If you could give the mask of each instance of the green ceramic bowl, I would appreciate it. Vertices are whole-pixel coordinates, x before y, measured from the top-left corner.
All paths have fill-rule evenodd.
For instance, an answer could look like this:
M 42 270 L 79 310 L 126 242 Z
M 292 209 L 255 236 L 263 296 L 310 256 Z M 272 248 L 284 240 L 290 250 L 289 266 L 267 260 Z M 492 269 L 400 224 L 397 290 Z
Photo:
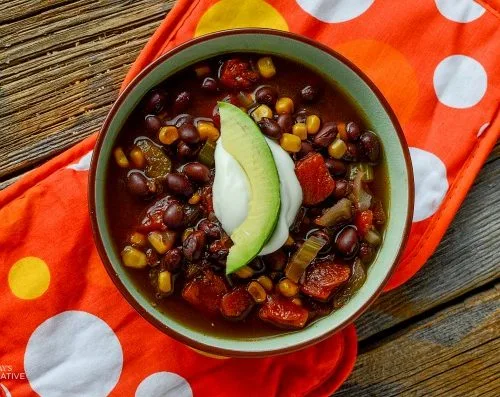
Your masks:
M 311 345 L 326 338 L 355 320 L 378 295 L 394 269 L 406 241 L 413 211 L 413 179 L 407 146 L 400 126 L 392 110 L 377 88 L 361 71 L 343 57 L 326 47 L 303 37 L 279 31 L 258 29 L 242 29 L 221 32 L 201 37 L 181 45 L 158 59 L 139 74 L 120 96 L 109 113 L 99 136 L 92 160 L 89 188 L 89 198 L 94 237 L 100 255 L 107 270 L 114 282 L 125 297 L 140 314 L 159 329 L 190 346 L 210 353 L 228 356 L 263 356 L 292 351 Z M 278 55 L 303 64 L 323 75 L 347 93 L 365 114 L 366 121 L 378 134 L 383 144 L 390 184 L 389 203 L 389 215 L 383 243 L 373 264 L 369 267 L 367 280 L 362 287 L 344 307 L 312 323 L 303 330 L 265 337 L 253 338 L 245 340 L 208 334 L 192 329 L 160 312 L 141 294 L 123 268 L 118 254 L 113 247 L 104 207 L 106 174 L 114 143 L 125 121 L 147 92 L 173 74 L 204 59 L 231 52 L 258 52 Z

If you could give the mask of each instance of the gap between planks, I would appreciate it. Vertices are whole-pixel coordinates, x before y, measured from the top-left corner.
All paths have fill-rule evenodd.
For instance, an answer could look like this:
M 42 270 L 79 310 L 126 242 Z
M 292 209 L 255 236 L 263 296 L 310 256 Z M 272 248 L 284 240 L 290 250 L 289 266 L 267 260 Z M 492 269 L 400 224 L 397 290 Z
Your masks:
M 412 324 L 400 333 L 389 343 L 382 344 L 369 351 L 360 354 L 353 372 L 346 382 L 335 396 L 417 396 L 444 395 L 452 397 L 457 396 L 491 396 L 498 395 L 500 388 L 500 336 L 498 332 L 500 325 L 500 288 L 496 286 L 461 301 L 430 317 Z

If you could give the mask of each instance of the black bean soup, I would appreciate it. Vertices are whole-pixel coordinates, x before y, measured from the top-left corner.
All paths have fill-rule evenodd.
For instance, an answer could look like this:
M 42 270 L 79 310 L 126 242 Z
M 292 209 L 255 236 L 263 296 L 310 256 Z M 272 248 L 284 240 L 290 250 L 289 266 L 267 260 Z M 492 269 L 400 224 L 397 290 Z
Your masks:
M 157 308 L 193 328 L 214 334 L 247 337 L 267 335 L 298 329 L 344 305 L 365 281 L 367 269 L 381 244 L 387 208 L 385 200 L 388 186 L 381 145 L 376 134 L 368 129 L 359 110 L 330 82 L 306 67 L 282 58 L 257 54 L 230 54 L 195 65 L 171 77 L 150 92 L 129 118 L 119 136 L 107 176 L 106 208 L 115 248 L 121 255 L 123 264 L 142 292 Z M 217 101 L 226 101 L 243 109 L 259 126 L 263 134 L 277 141 L 295 162 L 295 171 L 303 192 L 303 202 L 284 246 L 273 253 L 256 259 L 232 274 L 225 275 L 225 260 L 232 243 L 214 215 L 211 190 L 214 176 L 214 151 L 220 128 Z

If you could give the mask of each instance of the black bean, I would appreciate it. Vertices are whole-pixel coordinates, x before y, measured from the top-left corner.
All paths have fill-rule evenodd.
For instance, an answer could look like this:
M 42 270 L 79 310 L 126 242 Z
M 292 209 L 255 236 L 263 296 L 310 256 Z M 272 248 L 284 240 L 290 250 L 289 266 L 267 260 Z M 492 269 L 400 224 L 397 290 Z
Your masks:
M 161 128 L 162 124 L 161 120 L 157 117 L 153 115 L 149 115 L 145 117 L 145 125 L 147 130 L 152 133 L 155 133 Z
M 352 227 L 346 227 L 337 235 L 336 242 L 335 240 L 337 250 L 340 254 L 346 258 L 350 258 L 354 256 L 358 252 L 359 246 L 359 241 L 358 236 L 356 230 Z
M 360 128 L 358 124 L 354 122 L 349 122 L 346 126 L 346 133 L 348 140 L 353 141 L 357 141 L 360 137 L 361 133 Z
M 278 116 L 277 121 L 278 124 L 281 128 L 281 132 L 284 133 L 290 133 L 292 132 L 293 124 L 293 119 L 291 115 L 289 114 L 283 114 Z
M 350 192 L 351 191 L 351 187 L 347 181 L 342 179 L 338 180 L 336 180 L 335 188 L 332 194 L 334 198 L 339 199 L 346 197 Z
M 221 234 L 221 230 L 218 224 L 211 222 L 207 219 L 203 219 L 200 223 L 199 222 L 198 229 L 203 231 L 206 235 L 208 237 L 212 239 L 216 239 L 220 238 Z
M 130 193 L 138 197 L 145 198 L 149 197 L 151 194 L 151 192 L 148 180 L 142 173 L 137 171 L 138 172 L 130 172 L 127 177 L 126 185 Z
M 378 162 L 380 155 L 380 142 L 378 137 L 374 133 L 370 131 L 366 131 L 361 135 L 360 140 L 361 146 L 365 155 L 366 155 L 371 162 Z
M 268 86 L 263 86 L 258 89 L 255 93 L 255 98 L 258 103 L 263 104 L 270 106 L 274 106 L 276 102 L 278 97 L 278 93 L 276 89 L 272 87 Z
M 300 92 L 302 100 L 306 102 L 313 102 L 317 100 L 319 93 L 319 91 L 317 87 L 310 85 L 306 85 L 306 86 L 302 88 L 301 92 Z
M 309 237 L 313 236 L 326 242 L 325 243 L 325 244 L 319 253 L 324 254 L 328 253 L 331 249 L 331 238 L 330 234 L 325 231 L 327 230 L 316 230 L 307 237 Z
M 144 114 L 159 114 L 165 108 L 166 102 L 167 97 L 165 92 L 160 90 L 153 90 L 147 97 L 144 104 Z
M 173 248 L 166 252 L 162 259 L 162 265 L 165 269 L 172 273 L 176 273 L 180 270 L 181 266 L 182 256 L 182 250 L 179 248 Z
M 180 113 L 186 110 L 189 106 L 191 102 L 191 95 L 188 91 L 183 91 L 178 94 L 175 99 L 174 104 L 174 112 L 176 113 Z
M 180 158 L 185 160 L 186 159 L 190 159 L 195 158 L 199 150 L 199 148 L 194 147 L 190 146 L 185 143 L 181 141 L 178 145 L 177 148 L 177 152 Z
M 226 246 L 223 240 L 216 240 L 211 243 L 209 247 L 210 258 L 211 258 L 218 261 L 224 261 L 228 254 L 229 250 Z
M 174 194 L 183 196 L 188 197 L 193 194 L 193 188 L 190 182 L 186 176 L 182 174 L 174 172 L 167 174 L 166 179 L 166 186 L 169 191 Z
M 375 253 L 375 252 L 374 248 L 369 245 L 368 243 L 364 242 L 362 242 L 360 246 L 359 252 L 358 254 L 360 259 L 364 264 L 368 264 L 369 263 L 373 260 Z
M 351 142 L 346 142 L 347 150 L 342 159 L 346 161 L 357 161 L 359 158 L 359 149 L 358 147 L 355 143 Z
M 301 143 L 301 147 L 300 151 L 296 154 L 297 159 L 303 158 L 304 157 L 313 150 L 313 146 L 310 142 L 306 141 L 302 141 Z
M 307 117 L 309 116 L 310 112 L 306 109 L 301 109 L 297 111 L 294 116 L 295 118 L 295 123 L 306 123 Z
M 188 114 L 182 114 L 178 116 L 177 116 L 175 120 L 175 126 L 178 128 L 185 124 L 189 124 L 193 125 L 194 123 L 194 117 Z
M 195 182 L 201 183 L 205 183 L 209 182 L 210 178 L 210 171 L 208 167 L 198 162 L 194 162 L 185 165 L 183 169 L 183 173 L 185 173 L 189 179 Z
M 322 127 L 318 133 L 314 136 L 313 140 L 314 144 L 320 147 L 327 147 L 335 138 L 338 132 L 336 122 L 326 122 Z
M 214 78 L 208 77 L 206 77 L 203 81 L 201 85 L 201 89 L 209 93 L 213 93 L 217 92 L 218 86 L 217 87 L 217 82 Z
M 313 236 L 324 241 L 326 246 L 330 244 L 330 237 L 328 233 L 326 231 L 322 230 L 316 230 L 307 237 L 311 237 Z
M 189 145 L 193 145 L 198 143 L 200 140 L 200 136 L 198 131 L 194 125 L 185 123 L 179 129 L 179 136 L 182 141 Z
M 266 271 L 266 265 L 265 263 L 262 259 L 261 257 L 257 257 L 249 263 L 248 262 L 248 266 L 253 270 L 255 276 L 256 275 L 260 274 Z
M 173 202 L 166 209 L 163 215 L 163 221 L 166 226 L 171 229 L 177 229 L 183 226 L 184 216 L 183 206 L 181 204 Z
M 347 167 L 345 163 L 343 161 L 331 158 L 328 158 L 325 162 L 326 165 L 331 175 L 337 177 L 344 177 L 347 171 Z
M 258 123 L 259 126 L 264 134 L 270 137 L 275 139 L 279 139 L 281 136 L 281 128 L 277 122 L 271 119 L 267 118 L 262 118 Z
M 206 239 L 205 234 L 203 231 L 198 230 L 191 233 L 186 239 L 183 244 L 183 253 L 186 259 L 191 262 L 196 261 L 200 259 L 202 254 Z

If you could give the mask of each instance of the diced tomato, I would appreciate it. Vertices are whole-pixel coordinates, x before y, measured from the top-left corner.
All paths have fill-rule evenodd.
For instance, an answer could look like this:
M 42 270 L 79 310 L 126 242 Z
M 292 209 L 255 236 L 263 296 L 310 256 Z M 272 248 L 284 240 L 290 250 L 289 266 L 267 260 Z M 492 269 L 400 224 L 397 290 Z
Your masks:
M 213 314 L 219 312 L 222 298 L 228 291 L 226 284 L 222 278 L 209 269 L 204 269 L 201 273 L 185 285 L 182 292 L 182 297 L 189 303 L 202 311 Z
M 309 312 L 304 308 L 294 303 L 290 300 L 279 295 L 270 295 L 259 310 L 259 317 L 264 321 L 266 321 L 280 328 L 299 329 L 304 327 L 309 317 Z
M 206 186 L 201 189 L 201 205 L 206 213 L 207 214 L 214 212 L 213 205 L 213 200 L 212 187 L 209 185 Z
M 355 220 L 355 224 L 358 230 L 358 232 L 361 236 L 365 236 L 368 231 L 373 227 L 373 212 L 370 210 L 364 210 L 366 211 L 358 212 L 356 215 Z
M 335 181 L 331 176 L 321 154 L 317 153 L 309 153 L 308 155 L 296 163 L 295 171 L 303 192 L 303 205 L 314 205 L 324 200 L 332 193 L 335 188 Z
M 329 261 L 323 261 L 310 265 L 307 269 L 305 279 L 301 287 L 301 291 L 305 294 L 315 299 L 322 301 L 328 300 L 334 291 L 348 280 L 351 274 L 351 270 L 348 265 Z
M 244 287 L 239 287 L 234 290 L 227 293 L 222 297 L 220 310 L 223 316 L 231 320 L 240 320 L 244 318 L 250 311 L 253 306 L 254 302 L 251 296 Z
M 237 59 L 231 59 L 226 61 L 221 69 L 220 82 L 224 85 L 229 88 L 236 89 L 246 89 L 250 88 L 253 84 L 257 82 L 259 78 L 259 74 L 251 69 L 250 65 L 248 62 Z
M 151 231 L 158 230 L 166 230 L 166 227 L 163 222 L 163 215 L 167 207 L 172 200 L 171 196 L 166 196 L 156 201 L 147 209 L 145 214 L 137 230 L 142 233 L 147 233 Z

